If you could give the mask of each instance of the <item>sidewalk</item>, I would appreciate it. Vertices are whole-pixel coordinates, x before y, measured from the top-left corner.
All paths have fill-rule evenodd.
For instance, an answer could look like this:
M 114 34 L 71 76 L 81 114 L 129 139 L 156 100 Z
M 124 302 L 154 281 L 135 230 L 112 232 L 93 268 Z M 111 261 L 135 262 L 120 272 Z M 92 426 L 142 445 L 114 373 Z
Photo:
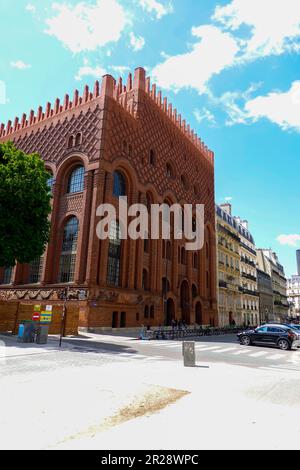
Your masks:
M 136 363 L 123 361 L 103 363 L 96 353 L 77 350 L 65 345 L 66 350 L 59 352 L 54 350 L 58 345 L 52 341 L 42 350 L 48 354 L 45 369 L 43 356 L 38 355 L 16 359 L 26 365 L 30 359 L 30 368 L 14 374 L 13 357 L 6 367 L 8 373 L 0 375 L 0 385 L 3 407 L 0 417 L 0 426 L 2 430 L 1 448 L 50 449 L 222 449 L 233 448 L 258 449 L 262 448 L 279 449 L 300 448 L 300 384 L 299 373 L 291 371 L 270 371 L 220 364 L 200 364 L 195 368 L 183 368 L 182 361 Z M 30 347 L 21 350 L 30 351 Z

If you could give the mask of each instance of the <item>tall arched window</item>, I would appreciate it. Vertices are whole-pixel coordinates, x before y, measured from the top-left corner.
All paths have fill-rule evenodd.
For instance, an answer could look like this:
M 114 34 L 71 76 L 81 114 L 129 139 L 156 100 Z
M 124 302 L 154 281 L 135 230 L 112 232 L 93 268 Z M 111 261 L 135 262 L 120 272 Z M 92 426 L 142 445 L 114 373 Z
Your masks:
M 66 223 L 64 228 L 63 235 L 61 254 L 60 258 L 59 273 L 59 282 L 64 283 L 74 282 L 75 267 L 77 250 L 78 234 L 79 223 L 77 217 L 71 217 Z
M 82 134 L 80 133 L 79 132 L 76 136 L 75 141 L 75 145 L 76 147 L 81 145 L 82 139 Z
M 113 196 L 115 197 L 119 197 L 126 196 L 126 181 L 124 175 L 119 171 L 115 171 L 113 175 Z
M 74 137 L 75 136 L 71 135 L 68 140 L 68 147 L 69 149 L 73 147 L 74 147 Z
M 1 284 L 6 285 L 8 285 L 12 283 L 13 271 L 13 267 L 5 267 L 3 272 L 3 276 Z
M 51 171 L 52 170 L 48 170 L 49 176 L 47 181 L 47 185 L 49 189 L 50 192 L 52 193 L 54 182 L 54 177 Z
M 32 262 L 30 263 L 29 268 L 29 283 L 32 284 L 36 284 L 40 283 L 42 275 L 44 260 L 43 256 L 36 259 Z
M 166 259 L 170 261 L 171 259 L 172 261 L 172 246 L 170 241 L 167 241 L 166 246 Z
M 82 192 L 84 188 L 84 167 L 82 166 L 77 166 L 71 173 L 69 177 L 67 191 L 67 193 L 71 194 L 73 193 Z
M 119 286 L 121 278 L 121 232 L 119 222 L 113 221 L 110 226 L 109 243 L 108 254 L 107 277 L 107 284 L 114 286 Z
M 149 308 L 146 304 L 144 311 L 144 318 L 147 319 L 149 318 Z
M 145 268 L 143 271 L 143 289 L 146 291 L 150 290 L 149 289 L 149 279 L 148 272 Z
M 182 247 L 181 252 L 181 264 L 184 265 L 186 264 L 186 251 L 184 247 Z

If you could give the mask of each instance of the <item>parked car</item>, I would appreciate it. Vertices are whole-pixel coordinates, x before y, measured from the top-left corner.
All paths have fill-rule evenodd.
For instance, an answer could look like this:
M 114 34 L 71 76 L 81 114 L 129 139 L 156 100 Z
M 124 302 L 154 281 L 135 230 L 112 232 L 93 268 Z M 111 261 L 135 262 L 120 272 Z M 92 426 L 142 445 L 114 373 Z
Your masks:
M 289 350 L 295 347 L 300 347 L 300 331 L 295 329 L 290 326 L 278 324 L 267 324 L 252 330 L 248 330 L 238 334 L 238 339 L 242 345 L 248 346 L 257 344 L 258 345 L 265 345 L 276 346 L 283 350 Z
M 287 327 L 288 325 L 291 329 L 295 330 L 300 331 L 300 325 L 298 324 L 288 324 Z

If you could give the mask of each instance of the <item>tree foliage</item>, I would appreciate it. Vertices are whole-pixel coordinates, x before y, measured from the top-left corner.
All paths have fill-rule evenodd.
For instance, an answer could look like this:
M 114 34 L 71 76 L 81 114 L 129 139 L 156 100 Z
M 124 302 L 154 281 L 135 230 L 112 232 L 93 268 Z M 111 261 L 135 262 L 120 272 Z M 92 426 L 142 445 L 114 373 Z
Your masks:
M 51 197 L 50 190 L 48 185 L 49 175 L 41 158 L 37 153 L 28 155 L 16 148 L 12 142 L 0 144 L 0 266 L 14 266 L 16 262 L 22 263 L 29 263 L 40 257 L 44 253 L 49 237 L 50 230 L 49 215 L 51 211 L 50 201 Z

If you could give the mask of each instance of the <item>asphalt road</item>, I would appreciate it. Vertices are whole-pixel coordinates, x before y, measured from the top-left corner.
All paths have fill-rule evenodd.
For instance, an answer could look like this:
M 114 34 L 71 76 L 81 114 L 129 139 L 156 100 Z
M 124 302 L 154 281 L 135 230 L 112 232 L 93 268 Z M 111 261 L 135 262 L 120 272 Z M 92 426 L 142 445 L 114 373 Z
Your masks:
M 273 347 L 260 347 L 254 346 L 246 347 L 242 346 L 238 343 L 235 335 L 198 338 L 195 341 L 197 365 L 212 363 L 223 363 L 258 368 L 293 370 L 300 370 L 300 349 L 289 351 L 282 351 Z M 109 356 L 132 359 L 146 360 L 172 360 L 177 361 L 182 359 L 182 341 L 141 341 L 134 339 L 101 335 L 93 335 L 89 338 L 82 337 L 74 339 L 65 339 L 66 343 L 71 344 L 87 352 L 96 350 L 100 353 L 105 353 Z
M 83 366 L 92 364 L 103 365 L 112 362 L 136 361 L 144 363 L 166 361 L 182 361 L 182 341 L 141 341 L 131 338 L 106 335 L 96 335 L 88 334 L 77 337 L 64 339 L 62 351 L 58 345 L 58 338 L 50 337 L 47 351 L 42 347 L 36 346 L 31 352 L 31 345 L 21 345 L 16 342 L 16 338 L 2 336 L 5 342 L 6 364 L 0 361 L 1 371 L 9 374 L 40 369 L 51 370 L 56 363 L 57 367 L 70 367 L 79 363 Z M 195 342 L 197 366 L 206 366 L 213 363 L 219 363 L 271 370 L 292 370 L 300 371 L 300 349 L 291 351 L 282 351 L 274 347 L 241 346 L 238 342 L 235 335 L 225 336 L 196 338 Z M 10 356 L 11 346 L 14 351 Z

